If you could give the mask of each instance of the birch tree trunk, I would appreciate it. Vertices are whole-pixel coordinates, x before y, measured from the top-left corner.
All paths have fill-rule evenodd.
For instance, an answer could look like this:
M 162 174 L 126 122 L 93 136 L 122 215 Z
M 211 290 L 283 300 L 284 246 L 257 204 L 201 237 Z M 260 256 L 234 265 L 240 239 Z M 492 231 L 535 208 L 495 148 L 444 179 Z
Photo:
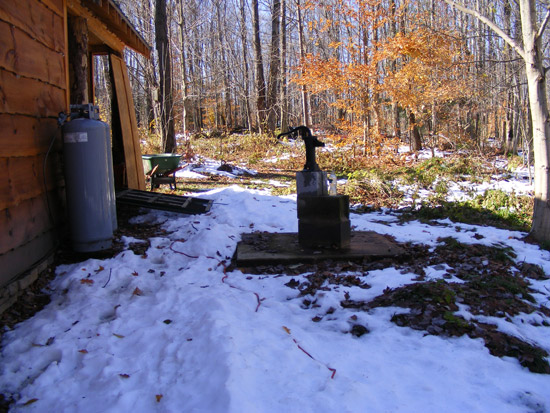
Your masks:
M 543 64 L 542 33 L 546 19 L 541 27 L 541 31 L 537 34 L 535 0 L 521 0 L 520 5 L 524 50 L 524 56 L 528 86 L 529 99 L 532 119 L 535 165 L 535 202 L 531 234 L 539 241 L 550 241 L 550 213 L 549 196 L 550 192 L 549 169 L 550 165 L 549 152 L 550 128 L 547 99 L 545 70 Z

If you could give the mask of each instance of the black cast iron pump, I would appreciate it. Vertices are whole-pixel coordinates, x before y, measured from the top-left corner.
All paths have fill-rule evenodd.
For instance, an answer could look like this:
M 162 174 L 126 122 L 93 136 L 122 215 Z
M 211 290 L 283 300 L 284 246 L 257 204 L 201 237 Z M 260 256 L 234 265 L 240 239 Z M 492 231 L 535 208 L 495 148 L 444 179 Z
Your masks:
M 302 138 L 305 144 L 306 152 L 306 162 L 303 171 L 310 172 L 317 171 L 321 170 L 316 162 L 316 158 L 315 149 L 318 147 L 323 147 L 326 145 L 324 143 L 318 140 L 316 136 L 313 136 L 309 128 L 305 126 L 299 126 L 294 128 L 289 128 L 289 132 L 282 133 L 277 136 L 277 140 L 283 136 L 288 136 L 293 139 Z

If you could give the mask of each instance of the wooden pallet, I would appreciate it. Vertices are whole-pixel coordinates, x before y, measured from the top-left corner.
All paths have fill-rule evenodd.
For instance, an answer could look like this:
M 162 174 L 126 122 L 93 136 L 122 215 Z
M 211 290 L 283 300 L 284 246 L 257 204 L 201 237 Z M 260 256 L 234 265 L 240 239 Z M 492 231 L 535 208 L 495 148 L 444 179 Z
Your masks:
M 213 201 L 199 198 L 182 196 L 130 189 L 127 189 L 116 192 L 116 200 L 118 204 L 139 207 L 189 214 L 201 214 L 209 211 Z

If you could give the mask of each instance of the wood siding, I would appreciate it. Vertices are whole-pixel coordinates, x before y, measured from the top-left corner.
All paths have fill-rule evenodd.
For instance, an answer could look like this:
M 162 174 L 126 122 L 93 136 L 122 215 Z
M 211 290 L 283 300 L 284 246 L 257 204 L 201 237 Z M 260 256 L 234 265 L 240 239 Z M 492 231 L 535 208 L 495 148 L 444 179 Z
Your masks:
M 4 178 L 0 180 L 0 227 L 2 231 L 0 242 L 0 261 L 4 270 L 0 273 L 0 288 L 41 259 L 54 247 L 56 240 L 56 230 L 63 212 L 59 196 L 63 181 L 60 156 L 61 138 L 57 123 L 58 113 L 67 111 L 65 20 L 64 0 L 0 0 L 0 105 L 0 167 Z M 46 158 L 51 142 L 52 149 Z

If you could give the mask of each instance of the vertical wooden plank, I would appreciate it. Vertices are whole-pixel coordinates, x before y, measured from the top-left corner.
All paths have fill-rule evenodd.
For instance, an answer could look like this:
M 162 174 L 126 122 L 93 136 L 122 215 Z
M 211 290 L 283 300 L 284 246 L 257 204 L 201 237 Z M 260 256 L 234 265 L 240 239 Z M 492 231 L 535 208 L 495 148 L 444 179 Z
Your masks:
M 110 58 L 113 72 L 116 97 L 119 109 L 126 168 L 128 187 L 132 189 L 145 190 L 145 180 L 141 154 L 137 123 L 132 95 L 126 66 L 123 60 L 116 56 L 111 54 Z
M 65 88 L 65 100 L 66 108 L 65 112 L 69 114 L 70 112 L 70 85 L 69 62 L 69 57 L 68 34 L 68 21 L 67 0 L 63 0 L 63 16 L 64 38 L 64 48 L 63 46 L 64 54 L 64 65 L 65 81 L 66 81 Z

